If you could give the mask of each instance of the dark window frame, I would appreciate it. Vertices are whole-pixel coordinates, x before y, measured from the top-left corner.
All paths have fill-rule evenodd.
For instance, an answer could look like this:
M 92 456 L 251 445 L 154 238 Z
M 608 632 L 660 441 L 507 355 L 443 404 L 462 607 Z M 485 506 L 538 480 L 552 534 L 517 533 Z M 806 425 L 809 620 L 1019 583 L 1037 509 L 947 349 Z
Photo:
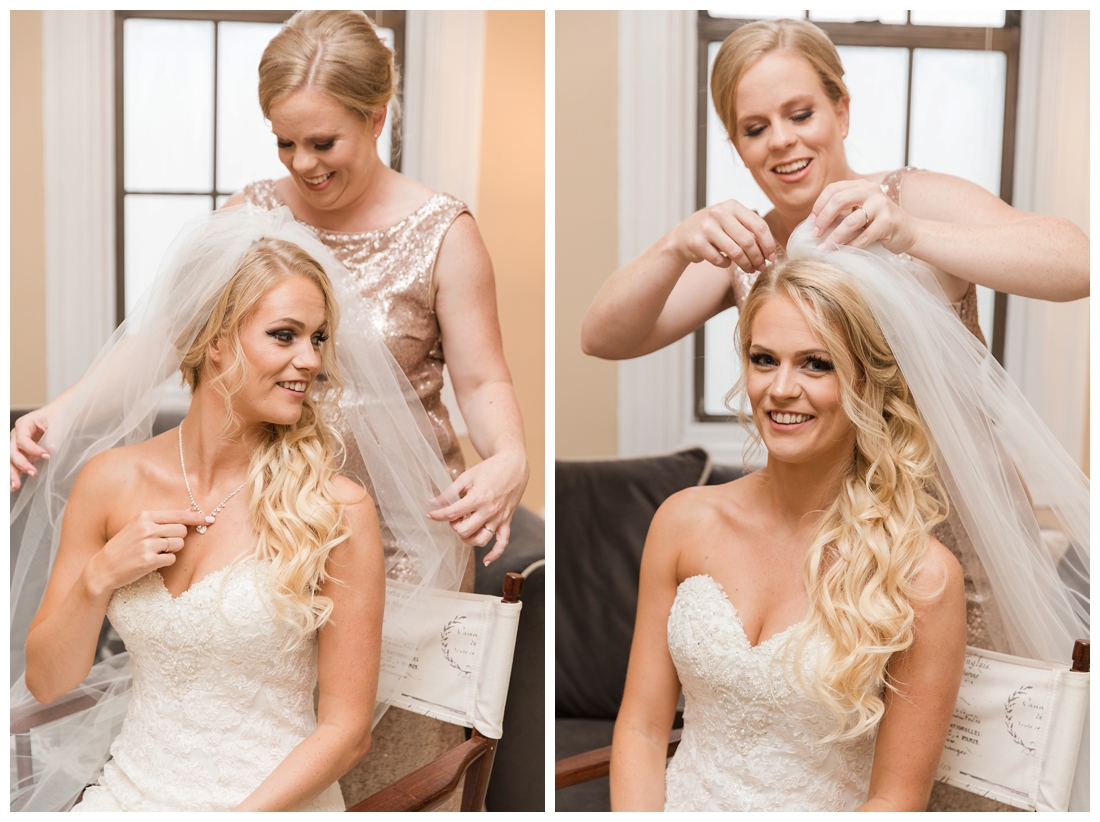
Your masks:
M 906 103 L 905 166 L 909 160 L 909 123 L 912 101 L 911 87 L 914 49 L 922 48 L 1002 51 L 1006 56 L 1006 66 L 1000 198 L 1011 205 L 1013 194 L 1015 147 L 1015 129 L 1018 99 L 1021 10 L 1005 11 L 1005 25 L 1000 28 L 956 26 L 936 26 L 871 22 L 844 23 L 811 21 L 825 32 L 836 46 L 867 46 L 907 48 L 909 56 L 908 94 Z M 716 18 L 700 10 L 697 31 L 696 210 L 706 207 L 708 44 L 723 40 L 731 33 L 754 19 Z M 727 422 L 733 416 L 709 414 L 705 411 L 704 393 L 706 345 L 704 328 L 699 328 L 694 335 L 694 401 L 695 419 L 700 422 Z M 1008 295 L 995 291 L 993 329 L 990 351 L 998 361 L 1003 362 Z
M 217 51 L 219 22 L 285 23 L 295 12 L 291 10 L 267 11 L 212 11 L 128 10 L 115 12 L 114 29 L 114 51 L 115 205 L 115 322 L 116 328 L 125 317 L 125 197 L 129 194 L 168 195 L 184 194 L 210 197 L 213 204 L 218 197 L 236 193 L 217 190 Z M 124 73 L 123 31 L 125 20 L 133 18 L 207 21 L 215 23 L 213 56 L 214 64 L 213 128 L 211 138 L 214 144 L 210 191 L 129 191 L 125 188 Z M 367 12 L 379 27 L 393 29 L 395 61 L 400 73 L 404 63 L 406 11 L 401 10 Z M 400 172 L 401 145 L 399 123 L 395 123 L 392 133 L 391 150 L 391 167 Z M 399 84 L 396 94 L 400 105 L 403 89 Z

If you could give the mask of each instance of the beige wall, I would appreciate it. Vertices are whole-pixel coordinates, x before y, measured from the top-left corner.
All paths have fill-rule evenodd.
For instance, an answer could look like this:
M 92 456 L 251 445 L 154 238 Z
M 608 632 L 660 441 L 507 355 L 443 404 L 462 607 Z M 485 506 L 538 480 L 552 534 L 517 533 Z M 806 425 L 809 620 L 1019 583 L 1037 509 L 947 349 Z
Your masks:
M 12 407 L 34 407 L 46 402 L 44 216 L 42 126 L 42 78 L 41 11 L 12 11 L 10 15 L 10 132 L 12 136 L 10 152 L 10 316 L 11 365 L 10 383 Z
M 617 453 L 617 365 L 585 356 L 579 348 L 582 317 L 601 285 L 617 266 L 617 12 L 557 12 L 556 17 L 556 164 L 556 286 L 556 457 L 609 456 Z
M 545 147 L 544 16 L 542 11 L 489 11 L 486 16 L 485 70 L 478 224 L 493 261 L 506 359 L 510 368 L 524 418 L 531 477 L 523 501 L 537 512 L 545 506 L 545 358 L 544 354 L 545 266 Z M 478 458 L 464 437 L 463 448 L 469 464 Z

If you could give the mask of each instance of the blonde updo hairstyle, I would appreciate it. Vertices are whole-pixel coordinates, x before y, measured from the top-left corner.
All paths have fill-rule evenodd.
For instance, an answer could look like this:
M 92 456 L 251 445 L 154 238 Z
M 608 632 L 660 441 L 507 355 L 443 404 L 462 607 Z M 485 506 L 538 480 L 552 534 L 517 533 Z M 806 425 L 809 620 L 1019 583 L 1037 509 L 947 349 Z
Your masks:
M 252 455 L 245 485 L 251 522 L 256 533 L 256 552 L 245 557 L 271 561 L 277 613 L 297 629 L 298 640 L 304 640 L 325 623 L 334 607 L 330 598 L 320 595 L 330 551 L 351 536 L 343 517 L 343 504 L 333 496 L 332 481 L 338 471 L 344 444 L 331 422 L 343 386 L 333 340 L 339 321 L 338 304 L 329 279 L 321 265 L 297 245 L 283 240 L 261 239 L 245 252 L 229 282 L 213 302 L 208 318 L 182 352 L 181 372 L 193 392 L 203 386 L 222 395 L 228 414 L 223 437 L 232 437 L 240 431 L 233 410 L 234 398 L 247 383 L 249 365 L 240 342 L 240 332 L 271 288 L 288 278 L 301 277 L 317 285 L 324 299 L 327 341 L 320 345 L 321 372 L 304 399 L 301 417 L 292 424 L 263 423 L 262 441 Z M 209 354 L 217 344 L 223 366 L 216 370 Z
M 392 116 L 396 122 L 395 94 L 399 81 L 392 50 L 381 41 L 371 20 L 362 11 L 324 11 L 304 10 L 293 15 L 265 49 L 259 67 L 259 98 L 263 115 L 269 119 L 272 106 L 287 95 L 306 87 L 324 92 L 366 121 L 379 109 L 390 104 Z
M 774 51 L 786 50 L 805 58 L 817 74 L 829 99 L 835 104 L 848 97 L 848 91 L 843 81 L 844 70 L 835 47 L 823 31 L 808 21 L 791 19 L 779 19 L 745 24 L 727 37 L 716 55 L 711 76 L 711 92 L 717 114 L 725 127 L 730 140 L 736 145 L 736 92 L 744 73 L 763 56 Z
M 754 318 L 768 299 L 789 298 L 800 310 L 829 353 L 840 386 L 840 404 L 855 428 L 855 447 L 836 500 L 824 512 L 802 569 L 810 604 L 809 617 L 789 639 L 799 682 L 837 717 L 837 729 L 828 739 L 853 739 L 874 727 L 884 714 L 884 687 L 892 687 L 886 669 L 891 656 L 908 648 L 914 640 L 913 581 L 926 556 L 931 528 L 946 517 L 946 496 L 939 480 L 930 441 L 906 380 L 868 304 L 849 274 L 822 262 L 803 260 L 773 264 L 760 275 L 740 311 L 738 334 L 743 371 L 741 379 L 727 397 L 727 406 L 734 410 L 733 398 L 744 393 Z M 800 658 L 813 634 L 830 636 L 811 683 L 802 679 Z M 748 415 L 735 410 L 745 423 Z M 758 444 L 760 435 L 749 429 Z

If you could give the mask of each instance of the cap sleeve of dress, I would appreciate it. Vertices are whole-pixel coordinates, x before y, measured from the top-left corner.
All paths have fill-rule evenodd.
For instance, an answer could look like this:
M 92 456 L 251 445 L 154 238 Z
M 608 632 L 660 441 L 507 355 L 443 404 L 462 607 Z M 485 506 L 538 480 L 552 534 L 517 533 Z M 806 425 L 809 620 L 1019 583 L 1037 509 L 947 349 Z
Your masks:
M 242 190 L 246 203 L 259 206 L 270 211 L 285 204 L 279 198 L 276 192 L 274 180 L 268 179 L 247 184 Z

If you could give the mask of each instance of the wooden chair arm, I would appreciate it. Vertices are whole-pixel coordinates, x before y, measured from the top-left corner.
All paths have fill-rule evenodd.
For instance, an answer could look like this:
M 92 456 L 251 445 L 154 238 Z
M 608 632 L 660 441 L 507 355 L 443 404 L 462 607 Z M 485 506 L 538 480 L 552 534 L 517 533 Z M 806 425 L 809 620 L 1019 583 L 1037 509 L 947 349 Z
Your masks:
M 42 704 L 29 708 L 18 717 L 10 722 L 10 735 L 24 734 L 37 727 L 84 710 L 90 707 L 96 703 L 96 698 L 79 690 L 75 690 L 49 704 Z
M 472 737 L 435 760 L 348 809 L 353 812 L 402 811 L 429 811 L 441 804 L 456 791 L 468 769 L 480 759 L 485 758 L 488 766 L 496 748 L 498 740 L 488 739 L 475 731 Z
M 555 773 L 555 790 L 594 780 L 609 774 L 611 747 L 608 746 L 565 758 L 556 762 Z M 682 729 L 673 729 L 670 733 L 666 756 L 671 757 L 677 748 L 682 737 Z

